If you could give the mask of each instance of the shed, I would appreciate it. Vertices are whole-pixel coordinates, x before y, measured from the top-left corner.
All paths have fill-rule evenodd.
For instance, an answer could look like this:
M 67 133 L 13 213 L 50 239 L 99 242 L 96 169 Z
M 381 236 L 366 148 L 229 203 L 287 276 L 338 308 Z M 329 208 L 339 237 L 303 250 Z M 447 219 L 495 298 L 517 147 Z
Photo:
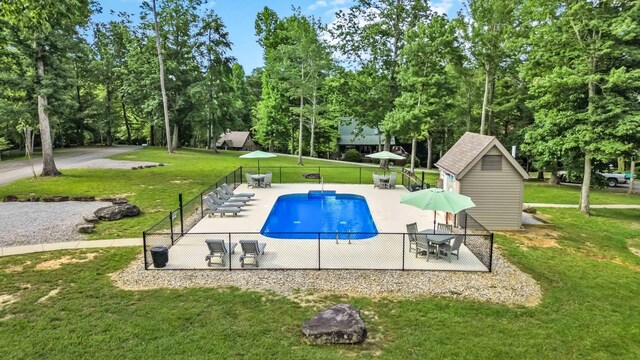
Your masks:
M 470 197 L 477 206 L 466 211 L 488 230 L 520 230 L 522 223 L 522 213 L 524 186 L 524 180 L 528 179 L 528 174 L 495 137 L 466 132 L 436 164 L 440 171 L 440 177 L 443 189 L 456 192 Z
M 229 131 L 222 134 L 216 143 L 216 147 L 227 150 L 230 149 L 230 150 L 253 151 L 258 149 L 251 137 L 250 132 L 246 131 Z

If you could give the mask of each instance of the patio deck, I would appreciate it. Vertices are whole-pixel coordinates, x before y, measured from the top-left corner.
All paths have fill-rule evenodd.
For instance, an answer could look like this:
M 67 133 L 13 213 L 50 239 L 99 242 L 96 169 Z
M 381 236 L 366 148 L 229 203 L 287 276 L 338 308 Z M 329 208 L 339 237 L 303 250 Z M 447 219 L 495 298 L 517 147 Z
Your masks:
M 265 237 L 259 233 L 277 198 L 281 195 L 294 193 L 306 193 L 310 190 L 321 190 L 321 184 L 273 184 L 271 188 L 248 189 L 246 184 L 241 184 L 235 192 L 256 192 L 254 200 L 238 216 L 212 217 L 205 217 L 169 249 L 169 262 L 164 269 L 209 269 L 205 260 L 208 250 L 204 240 L 209 239 L 221 239 L 227 242 L 237 243 L 241 240 L 256 240 L 267 243 L 265 254 L 260 259 L 260 269 L 317 269 L 319 260 L 322 269 L 393 269 L 475 271 L 487 271 L 486 267 L 465 245 L 461 245 L 459 261 L 454 256 L 450 264 L 446 259 L 435 259 L 431 257 L 428 262 L 424 256 L 416 257 L 415 252 L 409 252 L 409 239 L 404 235 L 407 223 L 417 222 L 420 229 L 432 229 L 434 212 L 420 210 L 414 207 L 400 203 L 401 195 L 408 192 L 404 187 L 399 186 L 395 189 L 374 189 L 372 185 L 324 184 L 324 190 L 334 190 L 338 192 L 361 195 L 365 197 L 378 230 L 380 234 L 370 239 L 346 241 L 342 239 L 338 241 L 310 239 L 277 239 Z M 225 266 L 214 266 L 210 268 L 240 268 L 239 257 L 240 245 Z M 441 217 L 436 221 L 445 222 Z

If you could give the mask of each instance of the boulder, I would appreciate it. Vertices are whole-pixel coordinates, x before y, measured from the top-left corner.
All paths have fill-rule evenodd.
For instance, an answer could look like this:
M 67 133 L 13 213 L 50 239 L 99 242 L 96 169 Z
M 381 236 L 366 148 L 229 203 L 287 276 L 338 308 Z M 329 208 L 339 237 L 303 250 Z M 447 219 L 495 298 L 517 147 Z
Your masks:
M 9 195 L 4 197 L 4 202 L 14 202 L 18 201 L 18 197 L 14 195 Z
M 138 167 L 136 166 L 130 168 L 133 170 L 138 170 Z
M 100 200 L 98 201 L 105 202 L 112 202 L 116 200 L 115 198 L 111 197 L 103 197 L 98 199 Z
M 86 234 L 91 233 L 95 230 L 95 226 L 92 224 L 79 224 L 77 225 L 76 226 L 76 230 L 80 233 Z
M 70 198 L 74 201 L 91 202 L 96 200 L 95 197 L 96 196 L 78 196 Z
M 337 304 L 326 309 L 318 313 L 312 318 L 304 322 L 301 327 L 303 332 L 311 342 L 321 344 L 349 344 L 360 343 L 366 338 L 367 332 L 364 322 L 361 318 L 359 310 L 350 304 Z
M 46 202 L 62 202 L 69 201 L 69 196 L 61 196 L 57 195 L 59 196 L 47 196 L 43 198 L 43 201 Z
M 127 201 L 124 197 L 119 197 L 112 201 L 113 206 L 114 205 L 123 205 L 128 203 L 128 199 Z
M 526 213 L 532 214 L 536 214 L 537 213 L 537 209 L 533 207 L 527 207 L 522 210 L 522 211 Z
M 32 202 L 39 202 L 40 200 L 40 198 L 36 196 L 33 196 L 29 198 L 29 201 Z
M 157 167 L 158 166 L 164 166 L 164 163 L 158 163 Z
M 99 222 L 99 219 L 93 214 L 88 214 L 83 216 L 84 221 L 91 224 L 94 224 Z
M 140 209 L 136 205 L 132 204 L 125 204 L 121 205 L 115 205 L 104 207 L 97 209 L 94 213 L 96 217 L 100 220 L 112 221 L 120 219 L 124 217 L 131 217 L 136 216 L 140 213 Z

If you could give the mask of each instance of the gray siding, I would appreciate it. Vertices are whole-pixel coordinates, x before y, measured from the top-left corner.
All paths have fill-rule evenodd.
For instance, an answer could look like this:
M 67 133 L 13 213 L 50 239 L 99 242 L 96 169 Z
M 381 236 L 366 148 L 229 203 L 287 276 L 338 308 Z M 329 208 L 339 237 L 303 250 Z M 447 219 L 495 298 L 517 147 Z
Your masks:
M 460 192 L 470 197 L 477 206 L 467 212 L 489 230 L 515 230 L 520 229 L 524 182 L 522 177 L 503 155 L 502 162 L 502 171 L 481 171 L 481 159 L 470 169 L 460 181 Z M 500 151 L 494 147 L 486 155 L 501 155 Z

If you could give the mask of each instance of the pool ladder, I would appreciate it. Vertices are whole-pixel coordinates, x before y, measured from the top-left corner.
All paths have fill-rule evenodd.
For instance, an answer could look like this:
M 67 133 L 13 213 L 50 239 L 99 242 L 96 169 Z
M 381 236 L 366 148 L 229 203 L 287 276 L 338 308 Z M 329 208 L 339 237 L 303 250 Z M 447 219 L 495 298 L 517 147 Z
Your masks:
M 339 244 L 339 233 L 340 232 L 336 231 L 336 244 Z M 347 232 L 348 236 L 348 244 L 352 244 L 351 243 L 350 231 Z

